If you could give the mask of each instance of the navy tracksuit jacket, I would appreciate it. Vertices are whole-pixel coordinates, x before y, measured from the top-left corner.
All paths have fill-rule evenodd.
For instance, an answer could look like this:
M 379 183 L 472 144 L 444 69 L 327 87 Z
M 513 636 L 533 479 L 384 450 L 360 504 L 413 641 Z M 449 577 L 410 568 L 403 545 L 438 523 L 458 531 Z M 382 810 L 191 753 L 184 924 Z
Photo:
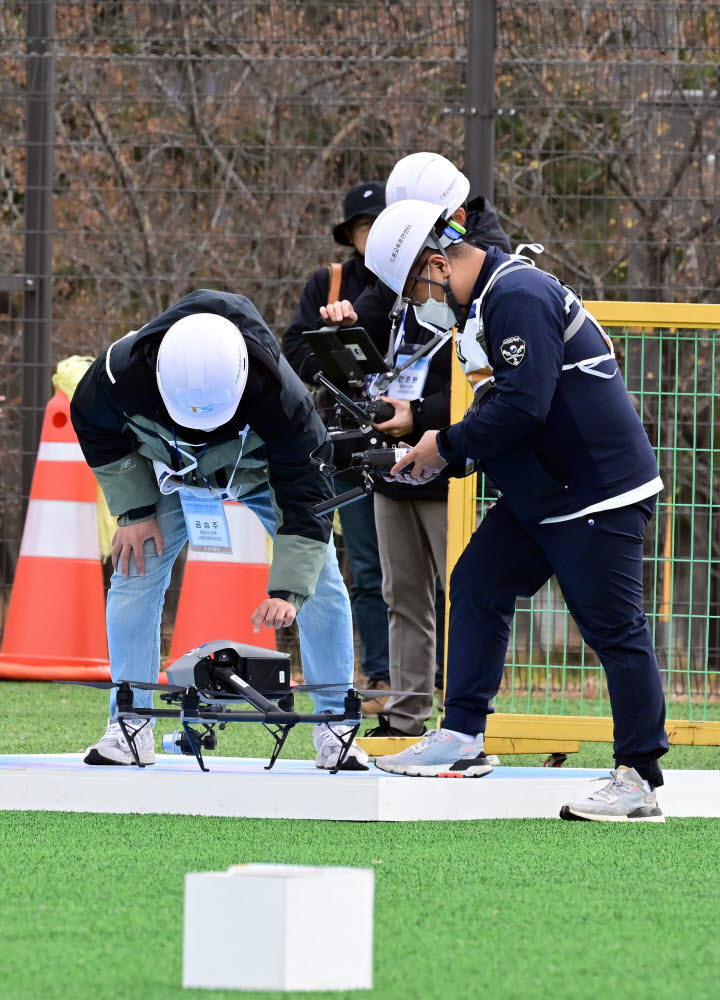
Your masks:
M 632 766 L 653 785 L 663 784 L 657 759 L 667 752 L 664 698 L 650 631 L 642 606 L 642 546 L 645 526 L 653 510 L 660 485 L 654 452 L 629 397 L 607 338 L 573 293 L 553 277 L 491 247 L 476 282 L 471 309 L 458 341 L 458 356 L 471 381 L 479 384 L 474 405 L 462 421 L 438 433 L 439 452 L 457 475 L 469 459 L 492 478 L 503 494 L 481 523 L 456 566 L 451 579 L 450 631 L 445 726 L 466 733 L 484 732 L 492 700 L 500 686 L 516 597 L 533 595 L 554 573 L 586 643 L 596 652 L 606 672 L 615 728 L 615 763 Z

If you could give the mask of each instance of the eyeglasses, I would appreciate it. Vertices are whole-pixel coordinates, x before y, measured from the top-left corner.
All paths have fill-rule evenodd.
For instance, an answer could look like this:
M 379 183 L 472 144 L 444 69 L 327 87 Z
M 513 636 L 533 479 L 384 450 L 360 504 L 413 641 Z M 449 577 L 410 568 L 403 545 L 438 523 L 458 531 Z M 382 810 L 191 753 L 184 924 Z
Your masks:
M 410 292 L 407 296 L 400 294 L 399 298 L 401 302 L 405 303 L 406 305 L 419 306 L 425 304 L 412 297 L 415 289 L 415 285 L 420 281 L 429 285 L 436 285 L 440 287 L 444 287 L 443 283 L 411 273 L 407 275 L 408 279 L 413 279 L 413 285 Z

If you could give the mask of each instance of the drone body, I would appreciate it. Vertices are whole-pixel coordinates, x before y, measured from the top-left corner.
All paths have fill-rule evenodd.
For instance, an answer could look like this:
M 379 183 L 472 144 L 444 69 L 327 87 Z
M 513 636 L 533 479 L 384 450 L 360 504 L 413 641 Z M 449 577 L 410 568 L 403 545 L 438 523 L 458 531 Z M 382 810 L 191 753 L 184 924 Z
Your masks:
M 319 691 L 346 688 L 346 684 L 298 685 L 291 687 L 290 657 L 286 654 L 229 640 L 214 640 L 192 649 L 166 668 L 168 685 L 130 681 L 112 682 L 66 682 L 101 688 L 117 688 L 117 718 L 136 765 L 143 767 L 135 743 L 136 737 L 152 719 L 178 720 L 183 728 L 165 735 L 162 745 L 166 752 L 194 756 L 203 771 L 207 771 L 202 755 L 202 750 L 214 750 L 217 745 L 216 725 L 221 731 L 230 722 L 258 722 L 274 737 L 275 744 L 267 769 L 272 769 L 291 729 L 298 723 L 344 725 L 345 732 L 334 731 L 343 748 L 331 773 L 344 768 L 357 769 L 348 752 L 361 724 L 361 697 L 368 692 L 351 687 L 346 690 L 343 714 L 308 714 L 295 712 L 294 692 Z M 158 691 L 167 708 L 138 708 L 134 706 L 133 688 Z M 244 702 L 253 710 L 237 711 L 234 707 Z M 409 692 L 385 692 L 391 696 Z
M 213 691 L 238 696 L 237 681 L 243 682 L 259 694 L 290 691 L 290 658 L 288 654 L 227 640 L 216 640 L 204 644 L 186 653 L 167 668 L 168 683 L 182 687 L 193 686 L 203 691 Z M 226 670 L 231 670 L 235 679 L 231 684 L 226 675 Z

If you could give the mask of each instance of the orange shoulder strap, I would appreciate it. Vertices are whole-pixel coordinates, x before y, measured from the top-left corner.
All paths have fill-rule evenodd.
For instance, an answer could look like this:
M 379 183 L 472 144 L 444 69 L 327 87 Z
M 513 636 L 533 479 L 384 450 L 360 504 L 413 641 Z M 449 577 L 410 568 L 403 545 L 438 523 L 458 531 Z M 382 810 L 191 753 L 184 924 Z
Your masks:
M 342 275 L 342 265 L 339 263 L 333 263 L 328 266 L 330 274 L 330 283 L 328 297 L 328 304 L 338 301 L 340 295 L 340 291 Z

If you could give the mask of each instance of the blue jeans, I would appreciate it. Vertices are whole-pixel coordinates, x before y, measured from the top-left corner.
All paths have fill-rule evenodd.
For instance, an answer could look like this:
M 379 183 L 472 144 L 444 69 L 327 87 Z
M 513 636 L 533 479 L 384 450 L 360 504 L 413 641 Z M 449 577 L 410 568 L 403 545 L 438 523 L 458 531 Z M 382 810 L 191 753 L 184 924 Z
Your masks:
M 107 601 L 107 627 L 112 681 L 132 680 L 154 683 L 158 678 L 160 666 L 160 626 L 165 593 L 169 585 L 174 562 L 188 538 L 179 498 L 175 494 L 161 497 L 156 506 L 156 515 L 165 543 L 162 557 L 156 554 L 153 540 L 147 540 L 144 545 L 145 575 L 139 577 L 134 559 L 131 555 L 128 577 L 124 579 L 118 571 L 113 574 Z M 319 576 L 314 596 L 308 601 L 297 616 L 304 677 L 308 684 L 340 682 L 350 688 L 354 675 L 353 631 L 349 598 L 339 570 L 333 541 L 331 537 L 325 562 Z M 267 487 L 242 498 L 241 502 L 256 514 L 270 535 L 274 533 L 276 518 Z M 313 696 L 316 712 L 330 711 L 339 713 L 343 711 L 345 688 L 338 688 L 337 693 L 318 693 Z M 134 703 L 137 708 L 152 708 L 153 692 L 135 690 Z M 114 718 L 116 711 L 116 695 L 113 689 L 110 700 L 110 717 Z
M 382 595 L 382 572 L 380 562 L 372 496 L 369 495 L 340 509 L 339 514 L 352 574 L 352 604 L 362 649 L 362 664 L 364 673 L 372 680 L 389 682 L 389 662 L 388 609 Z M 334 482 L 337 494 L 350 489 L 356 484 L 338 477 Z

